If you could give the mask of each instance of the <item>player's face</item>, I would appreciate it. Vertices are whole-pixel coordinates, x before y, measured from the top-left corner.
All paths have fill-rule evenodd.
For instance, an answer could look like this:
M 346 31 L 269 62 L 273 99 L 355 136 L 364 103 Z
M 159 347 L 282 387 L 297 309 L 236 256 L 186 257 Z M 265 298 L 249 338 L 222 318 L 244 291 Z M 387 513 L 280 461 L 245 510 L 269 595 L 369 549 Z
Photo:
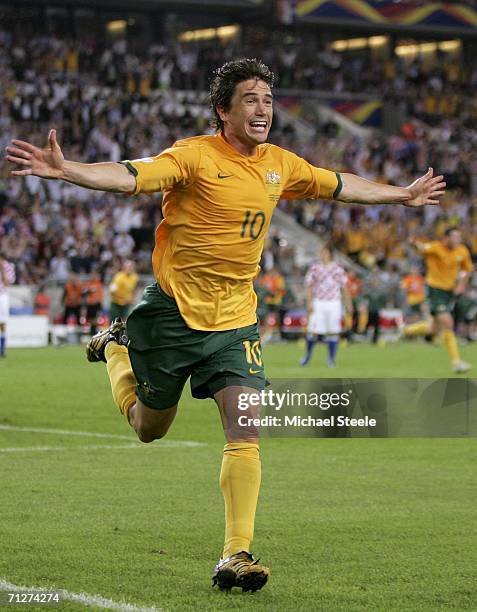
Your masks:
M 135 272 L 135 267 L 134 262 L 130 261 L 126 261 L 124 265 L 124 272 L 129 275 Z
M 328 248 L 326 247 L 321 247 L 319 252 L 322 263 L 327 264 L 331 261 L 331 254 Z
M 453 248 L 457 247 L 461 243 L 462 239 L 461 232 L 458 230 L 454 230 L 449 233 L 447 241 L 450 247 Z
M 230 144 L 246 155 L 252 155 L 256 146 L 267 141 L 273 117 L 273 100 L 270 88 L 264 81 L 253 78 L 237 84 L 231 100 L 230 109 L 226 111 L 220 107 L 217 109 L 224 124 L 224 135 Z

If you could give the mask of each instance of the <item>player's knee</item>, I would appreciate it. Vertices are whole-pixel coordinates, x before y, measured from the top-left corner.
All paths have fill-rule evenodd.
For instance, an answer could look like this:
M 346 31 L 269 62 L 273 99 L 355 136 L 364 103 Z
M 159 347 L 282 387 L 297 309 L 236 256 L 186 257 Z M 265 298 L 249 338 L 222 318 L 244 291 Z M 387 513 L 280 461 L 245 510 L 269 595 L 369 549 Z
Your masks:
M 443 313 L 439 318 L 438 324 L 439 324 L 441 330 L 444 330 L 453 329 L 453 320 L 450 314 L 446 313 Z
M 138 400 L 132 414 L 130 410 L 131 417 L 129 421 L 136 432 L 138 437 L 141 442 L 148 443 L 160 439 L 166 435 L 175 417 L 177 406 L 164 410 L 155 410 L 147 407 Z
M 148 443 L 153 442 L 155 438 L 150 435 L 150 432 L 141 429 L 137 429 L 136 432 L 139 440 L 144 443 Z
M 138 429 L 137 432 L 136 431 L 139 440 L 144 443 L 150 443 L 154 441 L 155 440 L 162 438 L 164 434 L 155 432 L 154 430 L 146 429 Z
M 137 436 L 141 442 L 146 443 L 150 443 L 156 440 L 163 438 L 167 433 L 167 429 L 142 425 L 139 425 L 136 429 Z

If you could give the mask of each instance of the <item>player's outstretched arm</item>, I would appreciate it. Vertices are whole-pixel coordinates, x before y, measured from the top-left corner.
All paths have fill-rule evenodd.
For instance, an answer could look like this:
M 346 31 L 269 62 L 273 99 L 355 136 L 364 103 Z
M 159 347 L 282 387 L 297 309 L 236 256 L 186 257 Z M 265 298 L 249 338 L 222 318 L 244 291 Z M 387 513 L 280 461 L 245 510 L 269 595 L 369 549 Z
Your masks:
M 423 253 L 426 249 L 427 242 L 414 236 L 411 236 L 408 241 L 411 246 L 416 249 L 419 253 Z
M 336 200 L 344 202 L 368 204 L 402 204 L 409 207 L 419 207 L 425 205 L 439 204 L 439 199 L 445 192 L 446 184 L 442 175 L 434 177 L 432 167 L 424 176 L 417 179 L 407 187 L 398 187 L 370 181 L 349 173 L 342 173 L 341 177 L 343 186 Z
M 18 176 L 34 175 L 42 178 L 62 180 L 90 189 L 123 193 L 129 193 L 134 191 L 136 185 L 134 176 L 123 165 L 113 162 L 97 163 L 89 164 L 65 160 L 56 138 L 56 130 L 52 129 L 49 133 L 47 145 L 43 150 L 29 143 L 21 140 L 12 140 L 12 145 L 6 148 L 7 153 L 6 160 L 16 165 L 11 175 Z

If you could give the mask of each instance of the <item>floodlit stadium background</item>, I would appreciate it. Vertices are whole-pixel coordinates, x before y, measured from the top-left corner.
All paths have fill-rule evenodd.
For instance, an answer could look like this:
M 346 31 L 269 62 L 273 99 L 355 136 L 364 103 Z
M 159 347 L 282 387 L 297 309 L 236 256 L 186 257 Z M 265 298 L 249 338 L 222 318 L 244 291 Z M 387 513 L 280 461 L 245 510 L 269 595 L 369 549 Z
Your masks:
M 42 3 L 1 4 L 1 145 L 6 145 L 11 137 L 28 138 L 43 146 L 50 126 L 56 127 L 67 158 L 88 161 L 131 159 L 156 154 L 179 138 L 207 131 L 210 117 L 206 93 L 212 70 L 228 59 L 239 56 L 259 56 L 275 70 L 277 108 L 271 140 L 297 152 L 316 165 L 356 173 L 367 178 L 405 185 L 432 166 L 446 177 L 449 191 L 442 206 L 412 212 L 402 207 L 337 206 L 326 201 L 281 203 L 261 264 L 265 274 L 274 266 L 285 279 L 285 296 L 274 296 L 283 311 L 303 307 L 303 272 L 316 251 L 317 241 L 331 238 L 349 266 L 364 282 L 372 270 L 387 294 L 387 308 L 406 309 L 400 281 L 419 260 L 407 242 L 410 236 L 438 238 L 449 225 L 460 225 L 473 256 L 477 257 L 476 107 L 477 69 L 475 65 L 477 13 L 471 1 L 464 5 L 427 8 L 425 2 L 327 2 L 245 1 L 208 3 L 207 12 L 195 2 L 136 2 L 137 12 L 117 3 L 114 10 L 106 3 L 57 7 Z M 94 267 L 99 271 L 106 286 L 124 258 L 133 257 L 146 284 L 149 274 L 153 229 L 161 219 L 160 195 L 129 198 L 90 192 L 67 184 L 44 182 L 32 177 L 21 181 L 9 178 L 7 164 L 1 164 L 0 243 L 5 256 L 16 264 L 17 282 L 11 293 L 13 314 L 32 313 L 38 288 L 50 298 L 40 311 L 47 311 L 51 322 L 63 323 L 62 288 L 72 270 L 86 280 Z M 281 283 L 266 277 L 263 283 L 273 293 Z M 475 301 L 475 287 L 470 286 L 468 298 Z M 107 316 L 108 292 L 104 292 L 104 311 Z M 465 336 L 475 334 L 474 328 L 460 331 Z

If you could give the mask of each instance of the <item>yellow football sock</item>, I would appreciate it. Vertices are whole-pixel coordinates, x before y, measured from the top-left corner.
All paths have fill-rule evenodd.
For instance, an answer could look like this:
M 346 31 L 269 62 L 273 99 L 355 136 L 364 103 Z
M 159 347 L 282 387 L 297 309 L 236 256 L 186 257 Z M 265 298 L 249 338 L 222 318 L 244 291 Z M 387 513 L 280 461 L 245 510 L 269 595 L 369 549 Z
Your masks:
M 225 506 L 225 539 L 223 559 L 243 550 L 248 552 L 253 536 L 255 515 L 261 479 L 261 466 L 258 444 L 237 442 L 225 444 L 220 479 L 220 484 L 224 498 Z
M 404 335 L 410 337 L 425 336 L 431 333 L 431 322 L 426 320 L 405 326 L 404 331 Z
M 365 312 L 359 312 L 358 319 L 357 333 L 359 334 L 363 334 L 365 333 L 368 321 L 368 314 Z
M 460 361 L 460 356 L 455 335 L 453 331 L 449 329 L 445 329 L 442 335 L 442 340 L 450 358 L 453 363 Z
M 128 418 L 128 410 L 136 401 L 135 391 L 137 383 L 132 370 L 128 354 L 127 348 L 114 342 L 109 342 L 105 349 L 105 353 L 107 361 L 107 369 L 111 384 L 113 398 L 121 413 Z

